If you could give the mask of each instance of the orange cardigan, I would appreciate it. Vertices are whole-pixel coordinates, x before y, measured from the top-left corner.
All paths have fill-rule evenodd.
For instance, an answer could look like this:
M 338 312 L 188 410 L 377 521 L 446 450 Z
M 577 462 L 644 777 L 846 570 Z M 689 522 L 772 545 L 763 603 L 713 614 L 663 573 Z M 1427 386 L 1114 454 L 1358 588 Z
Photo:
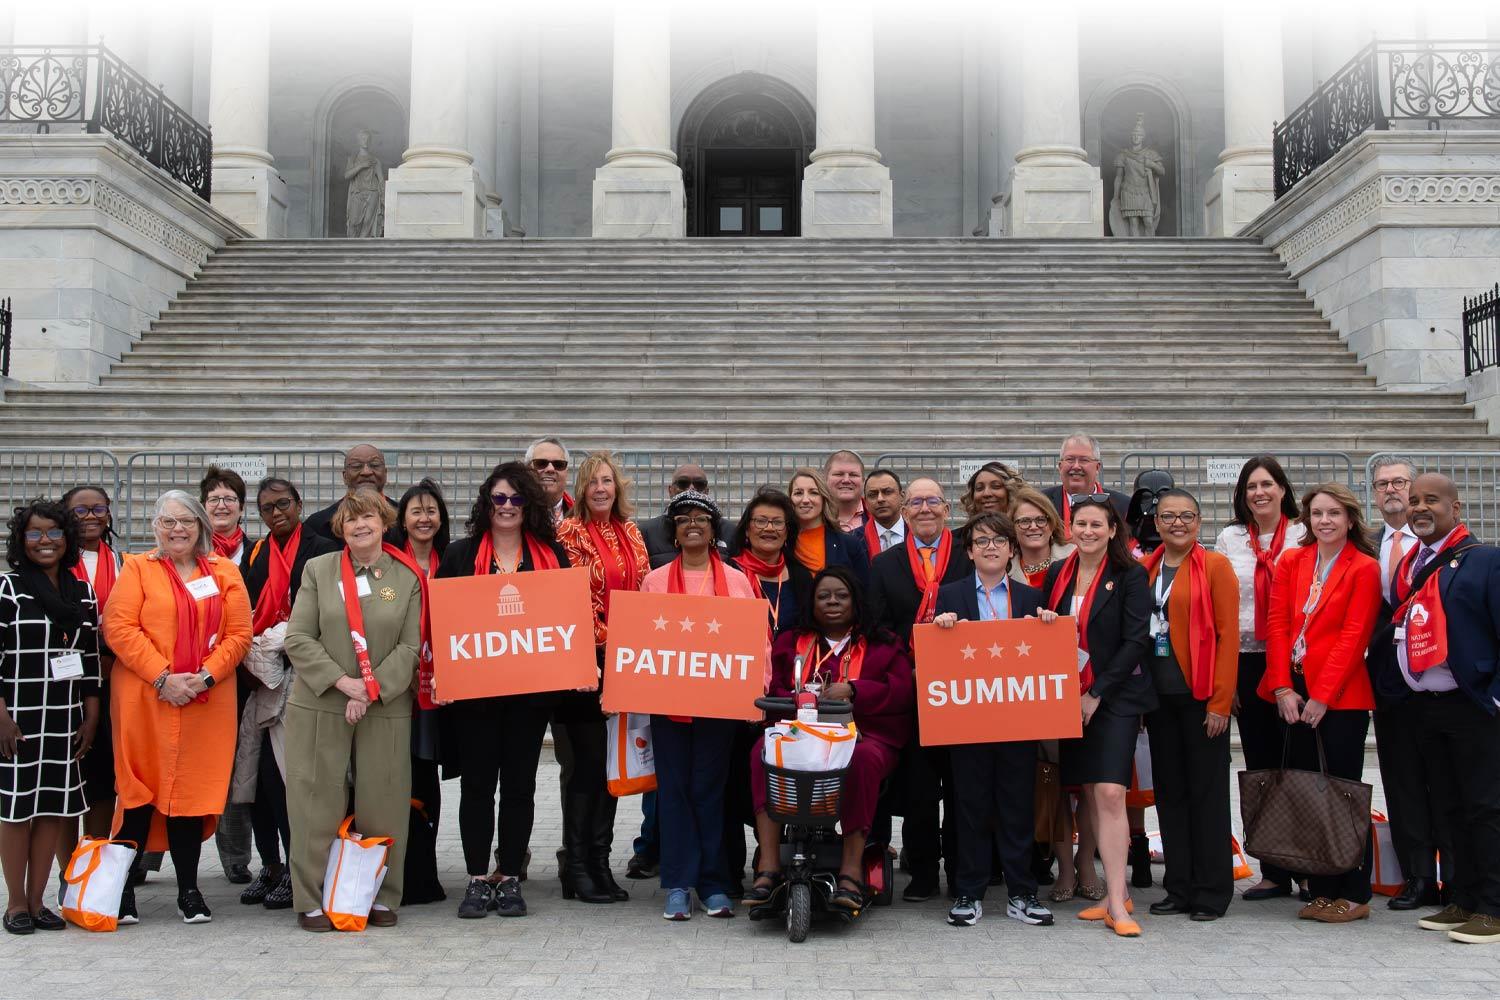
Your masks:
M 1381 576 L 1378 562 L 1348 544 L 1337 558 L 1328 576 L 1319 605 L 1308 624 L 1303 668 L 1308 697 L 1340 710 L 1373 710 L 1374 698 L 1364 659 L 1381 601 Z M 1285 551 L 1275 569 L 1268 613 L 1267 667 L 1257 694 L 1274 703 L 1276 689 L 1292 687 L 1291 652 L 1305 616 L 1302 611 L 1311 588 L 1317 558 L 1316 543 Z
M 116 658 L 110 681 L 118 811 L 149 804 L 157 807 L 147 850 L 165 850 L 164 815 L 205 817 L 205 838 L 212 834 L 227 799 L 238 728 L 235 677 L 251 642 L 251 614 L 247 593 L 238 569 L 231 561 L 209 554 L 209 568 L 224 599 L 220 634 L 204 665 L 217 682 L 201 704 L 195 700 L 180 708 L 160 700 L 152 683 L 169 664 L 177 629 L 176 606 L 167 568 L 149 554 L 127 558 L 105 609 L 102 626 L 106 640 Z
M 1228 717 L 1231 713 L 1236 689 L 1239 652 L 1239 584 L 1228 558 L 1216 552 L 1206 552 L 1207 579 L 1214 610 L 1214 624 L 1217 636 L 1217 648 L 1212 692 L 1206 706 L 1209 712 Z M 1188 651 L 1191 647 L 1189 629 L 1191 602 L 1187 561 L 1179 569 L 1167 603 L 1170 640 L 1174 651 Z M 1180 653 L 1177 658 L 1182 672 L 1191 686 L 1191 662 Z M 1148 575 L 1153 586 L 1161 569 L 1159 562 L 1156 570 Z

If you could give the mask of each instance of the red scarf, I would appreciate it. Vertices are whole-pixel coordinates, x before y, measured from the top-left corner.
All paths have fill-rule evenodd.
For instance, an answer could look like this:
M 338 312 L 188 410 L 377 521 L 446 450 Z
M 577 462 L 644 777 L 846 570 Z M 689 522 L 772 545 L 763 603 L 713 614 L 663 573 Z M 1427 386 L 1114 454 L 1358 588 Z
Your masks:
M 712 595 L 724 597 L 731 596 L 724 564 L 714 547 L 709 548 L 710 571 L 712 575 L 713 586 Z M 685 571 L 683 558 L 680 554 L 670 565 L 668 577 L 668 594 L 687 594 Z
M 1267 621 L 1274 567 L 1284 547 L 1289 520 L 1284 514 L 1280 518 L 1267 549 L 1261 549 L 1259 541 L 1260 533 L 1253 516 L 1246 525 L 1252 551 L 1256 560 L 1253 583 L 1254 593 L 1254 639 L 1264 641 L 1267 637 Z
M 210 651 L 219 636 L 222 623 L 223 599 L 215 580 L 216 593 L 205 599 L 206 604 L 203 614 L 199 613 L 199 601 L 192 596 L 170 558 L 158 553 L 157 561 L 165 569 L 172 587 L 176 611 L 177 627 L 171 662 L 171 670 L 173 674 L 196 673 L 202 669 Z M 197 566 L 200 578 L 214 579 L 206 556 L 198 555 Z M 208 701 L 208 691 L 196 696 L 196 701 L 202 703 Z
M 584 524 L 605 575 L 605 610 L 609 609 L 610 593 L 615 590 L 638 590 L 641 578 L 640 568 L 633 559 L 626 529 L 622 521 L 612 517 L 608 523 L 616 544 L 611 547 L 603 530 L 594 519 L 585 519 Z
M 1218 644 L 1212 597 L 1208 586 L 1206 551 L 1201 544 L 1195 543 L 1187 560 L 1190 614 L 1188 624 L 1189 642 L 1188 658 L 1190 670 L 1192 695 L 1196 700 L 1208 700 L 1212 694 Z M 1151 582 L 1156 580 L 1165 552 L 1164 544 L 1142 560 Z
M 1402 602 L 1392 620 L 1405 629 L 1408 658 L 1407 668 L 1414 677 L 1433 667 L 1445 664 L 1448 658 L 1447 625 L 1440 586 L 1440 562 L 1445 554 L 1471 537 L 1466 525 L 1459 524 L 1442 546 L 1425 565 L 1435 567 L 1421 587 L 1412 592 L 1413 579 L 1411 573 L 1415 555 L 1422 549 L 1421 545 L 1415 546 L 1410 557 L 1404 557 L 1398 570 L 1397 585 L 1402 595 Z M 1411 618 L 1413 608 L 1419 605 L 1426 614 Z
M 913 580 L 922 592 L 922 596 L 914 624 L 927 624 L 933 620 L 938 593 L 949 564 L 952 546 L 952 532 L 945 527 L 938 542 L 931 579 L 927 578 L 925 564 L 922 559 L 913 532 L 907 531 L 905 543 Z
M 779 551 L 775 562 L 767 562 L 758 557 L 748 547 L 735 557 L 735 561 L 748 578 L 755 596 L 764 597 L 761 579 L 777 581 L 786 568 L 786 559 L 784 551 Z
M 1048 604 L 1051 609 L 1063 615 L 1072 614 L 1071 609 L 1060 608 L 1063 595 L 1073 587 L 1078 577 L 1080 561 L 1079 552 L 1075 549 L 1064 561 L 1048 597 Z M 1093 602 L 1101 580 L 1105 576 L 1106 564 L 1101 563 L 1083 599 L 1076 616 L 1080 650 L 1088 651 L 1087 626 Z M 1094 677 L 1092 657 L 1084 667 L 1080 676 L 1080 693 L 1086 693 L 1091 689 Z
M 561 566 L 552 548 L 540 542 L 529 532 L 523 531 L 523 542 L 532 562 L 533 570 L 544 570 L 557 569 Z M 496 558 L 490 533 L 486 531 L 480 538 L 477 547 L 473 576 L 491 575 L 494 571 Z M 520 571 L 519 561 L 515 571 Z
M 226 535 L 215 532 L 212 535 L 213 546 L 217 554 L 227 559 L 231 559 L 234 555 L 243 545 L 244 535 L 243 529 L 240 525 L 236 525 L 232 533 Z
M 796 655 L 804 665 L 801 681 L 804 687 L 818 674 L 823 664 L 831 655 L 822 656 L 810 655 L 822 638 L 816 632 L 803 632 L 798 635 L 796 643 Z M 867 648 L 866 639 L 860 637 L 850 641 L 839 658 L 837 675 L 828 683 L 853 681 L 859 678 Z
M 878 525 L 873 515 L 867 513 L 862 529 L 867 549 L 868 556 L 872 560 L 881 553 L 881 548 Z
M 94 579 L 90 581 L 84 564 L 81 558 L 72 568 L 73 576 L 86 583 L 91 583 L 95 593 L 97 610 L 101 618 L 104 607 L 116 581 L 117 573 L 114 554 L 108 545 L 100 539 Z
M 259 635 L 278 624 L 289 619 L 291 611 L 291 572 L 299 550 L 302 528 L 300 522 L 294 529 L 284 547 L 278 546 L 273 536 L 267 540 L 269 552 L 268 557 L 269 562 L 267 579 L 257 598 L 252 619 L 252 630 L 254 635 Z
M 380 700 L 380 686 L 374 675 L 365 632 L 365 626 L 351 556 L 346 546 L 341 555 L 341 578 L 346 617 L 357 662 L 366 691 L 372 703 Z
M 1403 558 L 1397 570 L 1394 586 L 1395 596 L 1401 604 L 1393 620 L 1399 620 L 1410 602 L 1413 579 L 1413 567 L 1417 556 L 1425 544 L 1414 545 Z M 1471 535 L 1466 525 L 1460 523 L 1455 527 L 1444 544 L 1429 561 L 1428 566 L 1438 562 L 1444 554 L 1461 542 L 1469 539 Z
M 383 543 L 383 551 L 413 572 L 418 577 L 421 602 L 417 700 L 420 707 L 429 710 L 438 707 L 433 697 L 434 671 L 431 635 L 430 606 L 428 592 L 429 578 L 436 573 L 440 561 L 435 548 L 429 552 L 427 572 L 423 572 L 415 557 L 411 544 L 407 541 L 404 548 L 398 548 L 388 543 Z

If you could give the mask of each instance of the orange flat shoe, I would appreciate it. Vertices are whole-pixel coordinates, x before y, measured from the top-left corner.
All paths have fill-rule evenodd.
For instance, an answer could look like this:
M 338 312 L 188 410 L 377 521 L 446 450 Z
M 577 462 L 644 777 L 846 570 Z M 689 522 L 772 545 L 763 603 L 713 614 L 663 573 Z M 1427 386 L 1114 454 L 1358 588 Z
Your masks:
M 1100 905 L 1086 908 L 1078 913 L 1078 919 L 1089 921 L 1098 921 L 1106 919 L 1108 913 L 1107 904 Z M 1134 912 L 1133 900 L 1127 896 L 1126 912 L 1130 914 Z
M 1103 919 L 1106 926 L 1118 936 L 1125 937 L 1141 937 L 1141 929 L 1138 923 L 1132 919 L 1127 919 L 1116 922 L 1106 913 Z

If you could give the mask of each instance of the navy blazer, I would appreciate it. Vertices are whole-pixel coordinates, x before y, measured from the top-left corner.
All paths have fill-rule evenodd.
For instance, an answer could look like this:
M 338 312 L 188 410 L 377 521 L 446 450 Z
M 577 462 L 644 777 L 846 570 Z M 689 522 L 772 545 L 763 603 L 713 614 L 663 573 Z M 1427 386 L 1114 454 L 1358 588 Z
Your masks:
M 1453 568 L 1454 557 L 1446 554 L 1439 564 L 1439 589 L 1447 622 L 1448 664 L 1462 692 L 1491 717 L 1498 712 L 1494 699 L 1500 697 L 1500 678 L 1497 674 L 1497 662 L 1500 658 L 1500 548 L 1482 543 L 1459 554 L 1457 568 Z M 1394 651 L 1394 623 L 1390 623 L 1374 632 L 1372 651 L 1381 643 L 1385 652 L 1374 669 L 1376 693 L 1387 699 L 1398 701 L 1413 693 L 1401 673 Z
M 966 578 L 952 580 L 941 587 L 937 598 L 936 613 L 954 612 L 962 621 L 977 621 L 981 620 L 975 573 L 971 572 Z M 1043 605 L 1041 591 L 1007 576 L 1006 583 L 1010 596 L 1010 618 L 1015 619 L 1034 616 Z
M 909 643 L 915 618 L 921 603 L 922 593 L 913 576 L 906 546 L 902 544 L 878 554 L 871 564 L 868 606 L 872 619 Z M 973 579 L 974 570 L 972 562 L 955 534 L 950 552 L 948 567 L 941 582 L 945 584 L 960 579 Z
M 870 557 L 862 530 L 854 532 L 844 532 L 825 529 L 825 566 L 844 566 L 852 572 L 862 585 L 868 587 L 870 583 Z
M 1158 703 L 1153 681 L 1143 665 L 1151 647 L 1149 623 L 1153 602 L 1147 574 L 1138 563 L 1121 572 L 1106 561 L 1100 568 L 1101 578 L 1085 625 L 1094 677 L 1092 691 L 1101 701 L 1101 706 L 1118 715 L 1144 714 L 1155 709 Z M 1042 588 L 1043 595 L 1050 595 L 1064 562 L 1055 562 L 1048 570 Z M 1071 585 L 1052 609 L 1061 615 L 1070 613 L 1073 594 Z

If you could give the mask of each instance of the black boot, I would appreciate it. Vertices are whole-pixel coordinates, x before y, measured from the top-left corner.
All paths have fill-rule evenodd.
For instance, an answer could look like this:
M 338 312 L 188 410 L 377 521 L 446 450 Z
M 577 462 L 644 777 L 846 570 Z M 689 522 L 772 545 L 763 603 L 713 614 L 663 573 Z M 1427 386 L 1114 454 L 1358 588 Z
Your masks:
M 611 903 L 615 901 L 609 889 L 599 884 L 590 869 L 589 863 L 593 818 L 589 796 L 568 795 L 566 803 L 563 826 L 565 858 L 559 869 L 563 899 L 575 899 L 590 903 Z
M 1144 834 L 1136 834 L 1131 836 L 1129 855 L 1129 863 L 1132 869 L 1131 884 L 1137 888 L 1146 888 L 1152 886 L 1153 882 L 1151 867 L 1149 843 L 1148 837 Z
M 590 849 L 588 870 L 595 884 L 608 891 L 614 901 L 627 901 L 630 897 L 629 892 L 616 881 L 610 867 L 610 855 L 612 846 L 617 800 L 606 790 L 600 792 L 594 804 L 594 818 Z

